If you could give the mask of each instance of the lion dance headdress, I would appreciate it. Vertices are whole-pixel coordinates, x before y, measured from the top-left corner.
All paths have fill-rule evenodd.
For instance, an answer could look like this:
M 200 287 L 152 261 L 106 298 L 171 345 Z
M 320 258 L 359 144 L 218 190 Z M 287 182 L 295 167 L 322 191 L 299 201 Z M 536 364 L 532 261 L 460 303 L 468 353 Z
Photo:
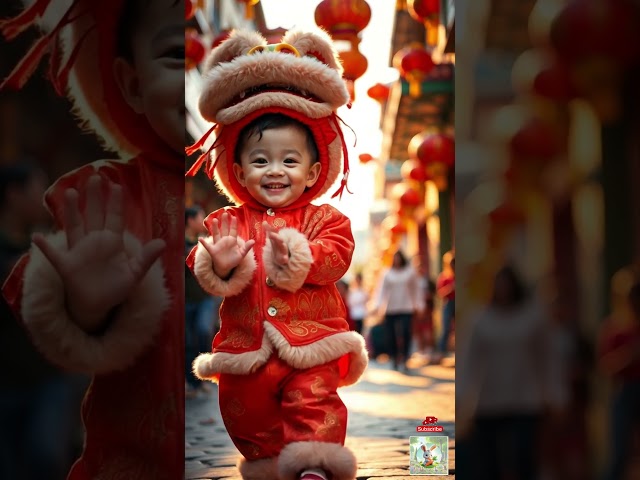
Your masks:
M 216 138 L 212 145 L 195 163 L 186 175 L 194 175 L 203 165 L 208 176 L 216 181 L 222 192 L 235 204 L 256 202 L 237 181 L 232 170 L 236 143 L 242 129 L 257 117 L 269 113 L 280 113 L 298 120 L 309 127 L 317 144 L 322 168 L 319 180 L 289 208 L 295 208 L 323 195 L 338 178 L 342 166 L 342 181 L 334 196 L 340 195 L 346 187 L 349 170 L 347 150 L 336 112 L 339 107 L 348 104 L 350 97 L 341 75 L 342 68 L 330 38 L 325 32 L 318 30 L 314 32 L 288 31 L 279 44 L 271 45 L 260 34 L 253 32 L 234 31 L 230 37 L 213 50 L 205 63 L 203 89 L 198 105 L 204 119 L 216 123 L 200 140 L 186 150 L 189 155 L 201 148 L 213 132 Z

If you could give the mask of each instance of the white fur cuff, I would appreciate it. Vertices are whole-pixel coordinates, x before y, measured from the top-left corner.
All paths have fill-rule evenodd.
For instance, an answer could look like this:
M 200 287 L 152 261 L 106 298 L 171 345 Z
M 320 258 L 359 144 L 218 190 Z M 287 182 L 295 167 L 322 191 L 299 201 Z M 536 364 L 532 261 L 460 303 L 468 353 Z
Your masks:
M 313 468 L 320 468 L 331 473 L 331 480 L 355 480 L 357 471 L 357 462 L 355 457 L 349 449 L 337 443 L 317 442 L 296 442 L 288 444 L 281 452 L 278 459 L 278 469 L 281 480 L 297 480 L 301 470 Z
M 308 345 L 298 346 L 291 346 L 284 336 L 270 322 L 264 322 L 265 333 L 278 353 L 279 357 L 293 367 L 299 369 L 306 369 L 335 360 L 349 354 L 349 369 L 345 377 L 340 380 L 339 387 L 350 385 L 356 383 L 365 370 L 368 364 L 368 355 L 363 337 L 355 332 L 342 332 L 327 336 Z
M 205 248 L 200 244 L 198 244 L 195 256 L 194 269 L 194 273 L 203 289 L 213 295 L 226 297 L 236 295 L 243 291 L 246 286 L 250 283 L 257 266 L 253 249 L 251 249 L 240 263 L 234 270 L 231 276 L 228 280 L 223 280 L 214 273 L 211 257 Z M 211 245 L 213 242 L 212 237 L 207 237 L 205 241 Z
M 289 261 L 287 265 L 283 267 L 275 264 L 273 260 L 273 250 L 270 240 L 265 244 L 263 252 L 263 259 L 265 267 L 265 272 L 278 287 L 291 292 L 297 291 L 304 283 L 313 262 L 313 258 L 308 240 L 304 234 L 293 228 L 283 228 L 277 232 L 283 239 L 288 248 L 290 255 Z
M 160 260 L 155 262 L 141 282 L 122 305 L 106 332 L 101 335 L 90 335 L 77 326 L 70 318 L 65 305 L 65 295 L 62 279 L 51 264 L 37 247 L 33 247 L 25 273 L 21 314 L 25 325 L 30 331 L 35 344 L 51 361 L 65 368 L 91 374 L 102 374 L 126 368 L 151 344 L 161 325 L 162 318 L 170 303 L 170 296 L 165 286 L 163 270 Z M 130 234 L 124 234 L 125 251 L 132 253 L 142 250 L 142 244 Z M 67 242 L 65 232 L 59 232 L 46 238 L 56 248 L 66 248 Z
M 196 358 L 193 363 L 193 371 L 197 378 L 217 382 L 220 373 L 237 374 L 248 374 L 254 372 L 267 362 L 273 351 L 273 348 L 266 334 L 263 337 L 261 348 L 257 350 L 243 353 L 229 353 L 225 352 L 207 353 L 203 353 Z
M 247 460 L 244 458 L 240 458 L 237 465 L 238 468 L 243 480 L 279 480 L 279 477 L 277 469 L 277 458 L 269 458 L 252 461 Z

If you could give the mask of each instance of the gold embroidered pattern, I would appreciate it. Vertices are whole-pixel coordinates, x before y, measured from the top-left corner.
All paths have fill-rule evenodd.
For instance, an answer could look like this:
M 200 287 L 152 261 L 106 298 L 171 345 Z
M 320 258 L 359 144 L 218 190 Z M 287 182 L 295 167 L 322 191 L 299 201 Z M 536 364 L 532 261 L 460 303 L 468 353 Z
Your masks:
M 301 390 L 295 390 L 287 392 L 287 396 L 288 400 L 291 404 L 292 408 L 300 409 L 304 406 L 303 401 L 303 395 Z
M 332 412 L 327 412 L 324 419 L 324 424 L 319 427 L 316 431 L 316 434 L 322 437 L 324 437 L 332 434 L 334 430 L 340 427 L 339 417 L 336 413 Z
M 237 348 L 247 348 L 251 346 L 253 342 L 253 338 L 250 334 L 243 330 L 232 330 L 227 336 L 224 343 L 230 343 L 232 347 Z
M 285 324 L 286 327 L 292 334 L 303 337 L 318 332 L 318 330 L 323 330 L 333 332 L 337 331 L 336 329 L 326 326 L 320 323 L 315 321 L 305 320 L 293 320 L 290 322 Z
M 316 280 L 326 280 L 334 279 L 339 280 L 343 275 L 347 268 L 345 263 L 335 252 L 325 257 L 324 263 L 319 266 L 312 276 L 312 279 Z
M 280 298 L 276 297 L 273 297 L 269 303 L 269 305 L 275 307 L 278 311 L 278 313 L 283 314 L 288 313 L 292 310 L 288 303 L 284 300 Z
M 282 228 L 286 227 L 286 221 L 282 218 L 275 218 L 273 222 L 273 226 L 278 228 Z
M 326 393 L 326 386 L 323 378 L 319 376 L 315 376 L 313 383 L 310 386 L 311 391 L 314 396 L 318 399 L 322 398 Z

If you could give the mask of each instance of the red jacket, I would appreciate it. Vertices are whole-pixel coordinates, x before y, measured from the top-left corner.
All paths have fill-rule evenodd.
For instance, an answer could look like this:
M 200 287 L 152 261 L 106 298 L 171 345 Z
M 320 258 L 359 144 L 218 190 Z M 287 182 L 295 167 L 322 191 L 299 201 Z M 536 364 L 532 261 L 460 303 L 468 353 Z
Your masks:
M 189 255 L 187 262 L 203 287 L 212 294 L 225 296 L 220 312 L 221 329 L 213 340 L 213 354 L 203 354 L 196 360 L 195 371 L 201 378 L 216 379 L 219 373 L 248 374 L 263 365 L 274 351 L 294 368 L 308 368 L 341 357 L 342 386 L 355 382 L 367 365 L 361 337 L 354 332 L 350 332 L 346 317 L 346 310 L 335 284 L 349 268 L 354 246 L 349 219 L 329 205 L 309 206 L 278 212 L 271 209 L 245 205 L 216 211 L 206 218 L 206 225 L 226 211 L 238 218 L 238 235 L 245 240 L 254 239 L 256 244 L 226 282 L 214 275 L 210 255 L 199 245 Z M 276 227 L 288 246 L 291 257 L 287 267 L 280 269 L 271 262 L 271 245 L 266 243 L 262 225 L 263 220 Z

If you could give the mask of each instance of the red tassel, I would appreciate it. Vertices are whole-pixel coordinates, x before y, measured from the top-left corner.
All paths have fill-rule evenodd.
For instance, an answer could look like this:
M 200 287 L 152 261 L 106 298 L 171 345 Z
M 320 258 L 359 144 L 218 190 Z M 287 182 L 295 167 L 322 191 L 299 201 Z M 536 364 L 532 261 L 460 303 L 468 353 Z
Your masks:
M 52 0 L 37 0 L 14 18 L 0 20 L 0 30 L 5 38 L 9 40 L 14 38 L 32 25 L 38 17 L 42 17 L 47 8 Z
M 332 119 L 340 137 L 342 145 L 342 149 L 344 158 L 343 177 L 340 186 L 337 191 L 333 194 L 331 198 L 335 198 L 337 196 L 341 199 L 343 191 L 346 189 L 348 193 L 353 193 L 348 188 L 347 183 L 350 170 L 348 157 L 348 153 L 346 143 L 341 129 L 336 118 L 335 114 Z
M 0 91 L 6 88 L 18 90 L 22 87 L 33 73 L 39 64 L 51 43 L 52 39 L 51 35 L 41 37 L 38 41 L 36 41 L 25 57 L 19 63 L 10 74 L 0 85 Z
M 207 139 L 210 135 L 216 129 L 218 125 L 214 124 L 197 142 L 190 146 L 185 148 L 185 152 L 187 155 L 191 155 L 203 146 Z
M 192 166 L 186 173 L 185 176 L 195 176 L 202 166 L 206 161 L 209 154 L 209 151 L 207 151 L 198 157 L 198 158 Z

